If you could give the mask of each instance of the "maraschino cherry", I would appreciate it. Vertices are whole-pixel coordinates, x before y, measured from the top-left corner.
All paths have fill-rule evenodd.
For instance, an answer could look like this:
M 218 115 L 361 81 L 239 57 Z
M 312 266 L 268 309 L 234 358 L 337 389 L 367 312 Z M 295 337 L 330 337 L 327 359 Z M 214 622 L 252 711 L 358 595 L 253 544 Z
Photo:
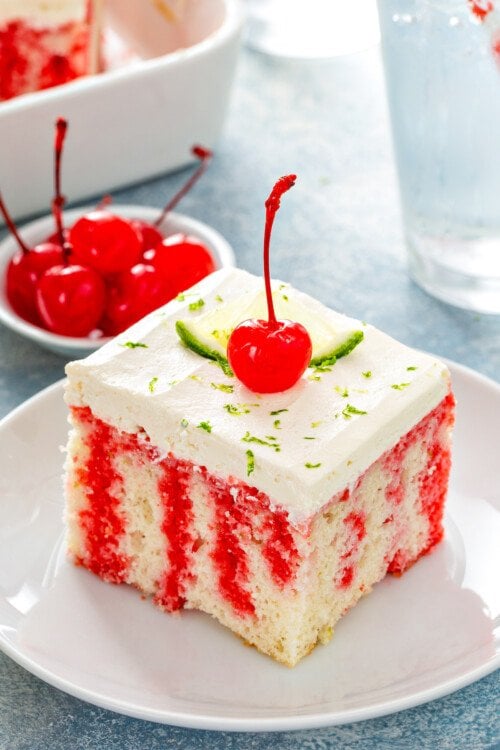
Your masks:
M 40 320 L 35 298 L 35 289 L 37 281 L 43 272 L 52 266 L 62 262 L 62 251 L 60 246 L 52 242 L 43 242 L 31 248 L 22 240 L 0 194 L 0 211 L 9 230 L 15 239 L 19 247 L 10 260 L 6 272 L 6 293 L 8 301 L 16 313 L 29 322 L 35 324 L 39 324 Z
M 214 259 L 206 247 L 195 237 L 179 233 L 167 237 L 153 249 L 147 251 L 144 255 L 144 261 L 157 269 L 165 281 L 169 300 L 180 292 L 192 286 L 209 274 L 216 270 Z
M 105 335 L 116 335 L 172 298 L 168 296 L 163 277 L 153 266 L 143 263 L 139 263 L 117 276 L 108 291 L 103 322 L 103 328 Z
M 97 326 L 104 310 L 105 296 L 105 285 L 99 274 L 94 270 L 69 261 L 73 251 L 63 225 L 62 212 L 65 202 L 60 186 L 62 152 L 68 123 L 61 117 L 56 123 L 55 150 L 55 195 L 52 205 L 62 257 L 62 261 L 48 269 L 40 276 L 36 286 L 36 303 L 41 320 L 47 329 L 57 334 L 69 336 L 86 336 Z
M 10 260 L 6 273 L 6 291 L 8 300 L 16 313 L 33 324 L 40 324 L 40 316 L 36 301 L 36 286 L 39 279 L 44 272 L 55 265 L 63 263 L 63 248 L 56 235 L 30 249 L 20 236 L 14 223 L 8 212 L 0 195 L 0 210 L 10 231 L 18 243 L 19 248 Z M 58 145 L 60 127 L 56 122 L 55 167 L 56 182 L 60 173 L 60 149 Z M 58 188 L 56 183 L 56 196 Z
M 104 275 L 111 275 L 125 270 L 141 260 L 142 252 L 142 236 L 132 225 L 130 221 L 102 209 L 97 209 L 86 214 L 76 221 L 69 231 L 69 237 L 72 247 L 75 261 L 92 268 Z
M 300 323 L 288 320 L 280 321 L 276 319 L 272 297 L 269 258 L 270 238 L 275 215 L 280 205 L 280 197 L 295 184 L 296 176 L 290 175 L 279 178 L 265 204 L 266 216 L 264 239 L 264 275 L 268 312 L 268 320 L 251 319 L 244 321 L 234 329 L 229 339 L 227 350 L 229 364 L 237 377 L 251 390 L 258 393 L 272 393 L 287 390 L 297 382 L 308 366 L 311 358 L 312 348 L 311 340 L 307 331 Z

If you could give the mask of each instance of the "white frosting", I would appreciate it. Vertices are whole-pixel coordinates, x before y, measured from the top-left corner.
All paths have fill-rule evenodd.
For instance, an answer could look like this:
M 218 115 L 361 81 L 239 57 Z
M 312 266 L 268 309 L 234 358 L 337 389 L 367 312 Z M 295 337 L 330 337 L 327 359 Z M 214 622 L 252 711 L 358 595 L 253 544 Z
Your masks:
M 87 12 L 88 0 L 0 0 L 0 23 L 8 20 L 21 19 L 28 21 L 31 25 L 40 26 L 62 24 L 71 21 L 80 21 L 84 19 Z
M 371 326 L 350 320 L 364 331 L 365 339 L 347 356 L 337 361 L 330 372 L 318 373 L 308 370 L 294 388 L 280 394 L 258 395 L 251 392 L 236 379 L 225 376 L 219 366 L 185 348 L 176 335 L 175 320 L 201 314 L 189 311 L 188 303 L 204 298 L 202 313 L 219 304 L 216 295 L 227 302 L 250 290 L 261 291 L 263 280 L 238 269 L 223 269 L 201 281 L 182 302 L 175 300 L 151 314 L 86 359 L 68 364 L 69 382 L 65 399 L 72 405 L 88 405 L 97 416 L 128 432 L 143 428 L 151 440 L 163 452 L 198 463 L 220 477 L 236 477 L 267 493 L 274 505 L 287 509 L 292 523 L 300 524 L 321 508 L 335 494 L 353 481 L 444 398 L 449 389 L 449 371 L 437 359 L 402 345 Z M 320 317 L 345 325 L 346 318 L 290 287 L 286 296 L 298 298 Z M 247 434 L 265 440 L 274 435 L 280 452 L 269 446 L 241 440 Z M 226 404 L 243 405 L 249 412 L 235 417 L 224 408 Z M 247 477 L 247 450 L 253 451 L 256 469 Z M 212 383 L 234 386 L 233 394 L 212 387 Z M 143 343 L 145 347 L 128 348 L 122 345 L 126 342 Z M 345 411 L 348 405 L 367 414 L 357 415 Z M 213 427 L 210 433 L 197 426 L 206 421 Z M 276 416 L 270 413 L 282 409 L 288 410 Z M 317 468 L 307 468 L 305 464 L 322 464 Z

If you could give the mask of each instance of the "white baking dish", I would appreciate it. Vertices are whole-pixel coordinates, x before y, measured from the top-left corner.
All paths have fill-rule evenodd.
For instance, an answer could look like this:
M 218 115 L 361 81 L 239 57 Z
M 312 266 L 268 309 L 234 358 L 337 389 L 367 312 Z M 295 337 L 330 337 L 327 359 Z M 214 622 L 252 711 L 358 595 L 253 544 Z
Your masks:
M 122 67 L 44 91 L 25 95 L 0 104 L 0 188 L 13 215 L 18 218 L 48 209 L 52 190 L 52 163 L 53 125 L 57 116 L 69 119 L 70 129 L 66 143 L 63 168 L 64 192 L 71 202 L 179 168 L 191 160 L 190 149 L 193 144 L 214 145 L 222 129 L 239 46 L 242 17 L 238 0 L 183 0 L 181 17 L 174 24 L 161 19 L 152 0 L 108 0 L 107 21 L 121 38 L 132 44 L 138 55 Z

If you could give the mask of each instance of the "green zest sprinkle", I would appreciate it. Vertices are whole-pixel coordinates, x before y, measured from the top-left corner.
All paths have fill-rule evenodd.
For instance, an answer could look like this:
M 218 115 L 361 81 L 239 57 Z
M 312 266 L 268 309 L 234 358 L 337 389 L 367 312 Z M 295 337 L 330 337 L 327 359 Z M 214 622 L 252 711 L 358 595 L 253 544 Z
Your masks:
M 143 348 L 148 348 L 148 347 L 145 343 L 139 342 L 128 341 L 120 345 L 122 346 L 130 349 Z
M 184 293 L 179 293 L 176 297 L 175 299 L 180 302 L 186 301 L 185 300 L 186 298 Z
M 414 371 L 418 369 L 418 367 L 416 366 L 409 366 L 405 369 L 408 371 Z
M 172 387 L 176 385 L 181 381 L 178 380 L 171 380 L 173 381 L 169 381 L 168 384 L 169 387 Z
M 342 388 L 339 386 L 335 386 L 334 390 L 342 396 L 342 398 L 348 398 L 349 394 L 347 388 Z
M 321 465 L 321 463 L 313 464 L 309 462 L 308 462 L 304 464 L 306 468 L 311 469 L 315 469 L 320 467 Z
M 304 436 L 303 439 L 306 440 L 315 440 L 316 438 L 312 436 Z
M 283 413 L 288 412 L 288 409 L 284 408 L 285 409 L 274 410 L 276 411 L 271 411 L 270 414 L 272 416 L 276 416 Z
M 253 453 L 250 449 L 246 451 L 247 463 L 247 476 L 249 476 L 254 472 L 255 466 L 255 458 Z
M 212 382 L 211 383 L 211 387 L 218 390 L 228 393 L 233 393 L 234 390 L 234 386 L 229 384 L 219 384 Z
M 317 365 L 313 368 L 315 373 L 317 374 L 318 373 L 331 372 L 334 363 L 333 359 L 329 359 L 327 362 Z
M 213 432 L 212 431 L 212 427 L 209 421 L 202 421 L 201 423 L 196 426 L 199 428 L 204 430 L 209 433 Z
M 368 412 L 361 410 L 357 409 L 357 408 L 350 404 L 346 404 L 348 405 L 342 410 L 342 414 L 345 419 L 350 419 L 352 415 L 364 415 Z
M 232 404 L 228 403 L 224 405 L 224 409 L 230 414 L 235 416 L 239 416 L 250 413 L 250 409 L 249 409 L 247 404 Z
M 308 376 L 308 380 L 313 381 L 321 381 L 321 377 L 319 375 L 315 374 L 312 374 Z
M 224 300 L 223 299 L 218 293 L 216 296 L 215 294 L 215 301 L 217 301 L 219 303 L 223 303 Z
M 391 388 L 397 390 L 402 390 L 407 387 L 410 386 L 410 383 L 406 382 L 407 383 L 393 384 L 392 383 Z
M 153 393 L 155 389 L 156 384 L 158 381 L 158 377 L 153 377 L 149 382 L 148 387 L 150 392 Z
M 267 446 L 273 448 L 277 453 L 281 450 L 280 446 L 276 442 L 276 438 L 272 436 L 266 436 L 267 440 L 262 439 L 252 435 L 247 431 L 245 435 L 241 440 L 247 443 L 255 443 L 260 445 Z
M 367 379 L 372 377 L 372 371 L 368 370 L 369 371 L 362 372 L 362 375 Z
M 189 376 L 190 379 L 197 382 L 203 382 L 203 379 L 199 376 L 194 374 Z
M 196 301 L 191 303 L 187 306 L 190 311 L 195 311 L 202 308 L 205 304 L 204 300 L 201 297 L 200 299 Z
M 288 296 L 283 294 L 282 293 L 282 298 L 283 300 L 288 302 L 289 300 Z
M 311 422 L 311 428 L 317 428 L 320 424 L 321 426 L 322 421 Z
M 187 428 L 189 424 L 188 420 L 184 418 L 181 421 L 181 425 L 183 428 Z
M 275 429 L 281 429 L 281 420 L 277 419 L 275 421 L 274 419 L 273 425 Z

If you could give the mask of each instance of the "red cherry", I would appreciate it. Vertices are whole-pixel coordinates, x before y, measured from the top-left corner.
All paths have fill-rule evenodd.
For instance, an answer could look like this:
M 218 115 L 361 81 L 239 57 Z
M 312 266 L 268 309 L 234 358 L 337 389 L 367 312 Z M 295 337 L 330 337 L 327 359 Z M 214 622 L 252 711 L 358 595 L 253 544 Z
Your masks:
M 312 345 L 308 332 L 300 323 L 287 320 L 280 321 L 276 319 L 272 298 L 269 259 L 270 237 L 275 214 L 279 208 L 281 195 L 295 184 L 295 175 L 289 175 L 279 179 L 266 202 L 266 220 L 264 238 L 264 275 L 269 321 L 253 319 L 244 321 L 234 329 L 229 339 L 227 350 L 229 364 L 238 378 L 252 391 L 263 393 L 272 393 L 286 390 L 295 384 L 306 369 L 311 359 Z
M 75 264 L 54 266 L 46 271 L 39 279 L 36 291 L 36 300 L 40 316 L 46 328 L 56 334 L 71 336 L 86 336 L 96 328 L 103 314 L 105 303 L 105 283 L 96 271 Z
M 170 298 L 174 297 L 180 292 L 189 288 L 216 269 L 216 264 L 209 250 L 196 238 L 188 235 L 176 234 L 166 238 L 152 250 L 147 251 L 144 255 L 145 261 L 155 267 L 164 279 L 170 294 Z
M 262 320 L 247 320 L 238 325 L 231 335 L 228 346 L 228 359 L 231 367 L 238 378 L 251 390 L 258 393 L 272 393 L 286 390 L 292 387 L 306 369 L 311 359 L 312 346 L 308 331 L 299 323 L 287 320 L 273 322 Z
M 137 219 L 131 220 L 131 224 L 136 232 L 142 237 L 142 248 L 143 252 L 153 248 L 163 240 L 163 234 L 153 225 L 145 221 Z
M 35 298 L 36 284 L 41 275 L 52 266 L 63 263 L 63 252 L 60 246 L 53 243 L 46 242 L 35 246 L 26 253 L 21 250 L 16 251 L 8 264 L 6 272 L 6 294 L 9 302 L 16 313 L 31 323 L 40 324 L 40 320 Z
M 75 261 L 83 265 L 88 266 L 105 275 L 118 273 L 125 270 L 140 261 L 142 253 L 142 238 L 129 221 L 112 214 L 104 210 L 94 210 L 79 219 L 72 227 L 69 234 L 69 240 L 73 248 L 73 257 Z
M 103 328 L 106 335 L 116 335 L 169 300 L 169 296 L 162 278 L 158 271 L 151 265 L 140 263 L 120 274 L 113 280 L 113 286 L 109 289 L 104 316 Z

